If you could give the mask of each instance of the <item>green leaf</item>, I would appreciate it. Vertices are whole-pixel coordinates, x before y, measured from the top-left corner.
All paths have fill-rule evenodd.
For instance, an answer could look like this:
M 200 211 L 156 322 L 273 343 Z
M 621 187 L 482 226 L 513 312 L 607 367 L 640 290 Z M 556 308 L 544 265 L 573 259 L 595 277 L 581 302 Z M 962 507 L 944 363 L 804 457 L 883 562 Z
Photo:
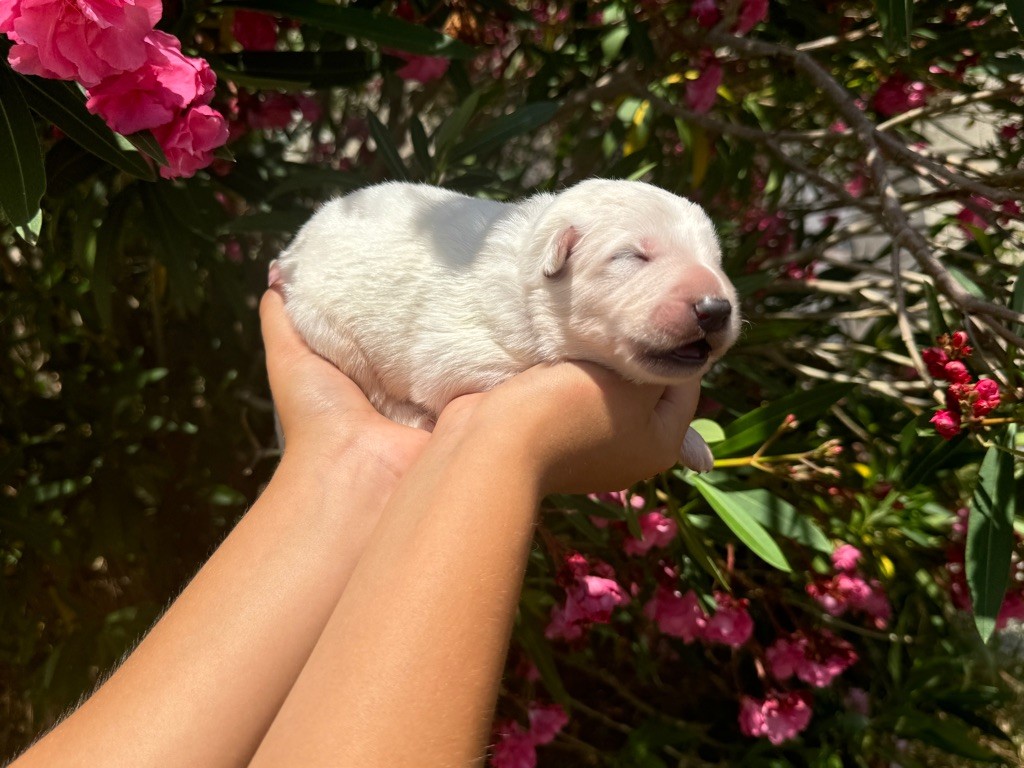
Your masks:
M 1007 9 L 1019 33 L 1024 36 L 1024 0 L 1006 0 Z
M 690 425 L 708 444 L 712 443 L 719 442 L 725 439 L 725 433 L 721 426 L 709 419 L 695 419 Z
M 311 0 L 228 0 L 210 6 L 214 10 L 241 8 L 269 13 L 294 19 L 324 30 L 336 32 L 386 47 L 412 53 L 455 58 L 471 58 L 476 52 L 472 47 L 424 26 L 403 21 L 383 14 L 379 14 L 356 8 Z
M 225 224 L 221 231 L 227 233 L 260 232 L 279 232 L 291 234 L 297 231 L 310 217 L 310 211 L 270 211 L 246 216 L 235 219 Z
M 1013 522 L 1015 511 L 1014 461 L 1012 455 L 994 445 L 987 450 L 981 465 L 977 482 L 971 502 L 966 547 L 966 576 L 971 593 L 976 627 L 983 640 L 987 641 L 994 631 L 996 620 L 1006 592 L 1014 539 Z M 1014 429 L 1008 428 L 1000 438 L 1005 447 L 1013 444 Z
M 465 129 L 471 119 L 476 112 L 480 99 L 480 92 L 476 91 L 469 96 L 438 126 L 433 135 L 433 140 L 435 151 L 438 155 L 446 154 L 449 148 Z
M 452 157 L 456 159 L 483 154 L 491 150 L 501 148 L 511 139 L 517 136 L 534 130 L 550 121 L 557 111 L 559 106 L 558 102 L 536 102 L 524 106 L 512 113 L 495 119 L 482 129 L 454 147 Z
M 20 237 L 27 242 L 34 245 L 38 240 L 42 225 L 42 210 L 38 208 L 32 220 L 24 224 L 15 226 L 15 230 Z
M 0 180 L 0 208 L 9 222 L 13 225 L 26 228 L 23 232 L 31 237 L 31 224 L 38 214 L 40 201 L 45 190 L 45 172 L 35 125 L 27 104 L 19 88 L 19 77 L 13 73 L 4 60 L 0 65 Z
M 772 403 L 748 412 L 725 427 L 726 439 L 716 445 L 715 455 L 719 457 L 729 456 L 761 445 L 776 431 L 787 415 L 791 413 L 803 421 L 816 418 L 852 390 L 854 385 L 846 383 L 828 383 L 807 391 L 796 392 Z
M 733 489 L 723 484 L 725 476 L 718 473 L 704 474 L 701 479 L 716 487 L 721 492 L 727 494 L 734 506 L 746 515 L 768 529 L 822 553 L 829 554 L 833 551 L 832 543 L 812 518 L 801 513 L 791 504 L 780 498 L 766 489 L 758 488 Z
M 701 494 L 726 525 L 735 533 L 737 537 L 765 562 L 785 572 L 792 572 L 791 567 L 776 542 L 760 523 L 753 519 L 749 513 L 749 502 L 733 493 L 725 493 L 700 476 L 694 474 L 687 479 Z
M 412 116 L 409 123 L 410 137 L 414 152 L 414 156 L 423 176 L 427 178 L 431 177 L 433 173 L 434 167 L 433 159 L 430 154 L 429 143 L 423 124 L 416 116 Z
M 166 156 L 161 146 L 151 132 L 147 131 L 141 131 L 125 136 L 125 139 L 141 153 L 149 157 L 162 166 L 169 165 Z
M 1000 758 L 986 747 L 980 744 L 963 721 L 951 716 L 939 718 L 918 712 L 911 712 L 900 718 L 897 724 L 897 734 L 901 736 L 915 738 L 925 743 L 938 748 L 944 753 L 963 757 L 973 760 L 989 762 L 1001 762 Z
M 907 490 L 919 485 L 928 483 L 937 471 L 942 469 L 955 467 L 964 465 L 966 455 L 974 450 L 974 445 L 966 437 L 966 433 L 962 432 L 949 440 L 937 439 L 931 450 L 924 454 L 911 460 L 904 469 L 902 485 Z M 924 413 L 918 421 L 923 422 L 923 429 L 928 427 L 927 420 L 931 417 Z
M 21 79 L 21 87 L 27 101 L 35 112 L 55 125 L 66 135 L 85 149 L 116 168 L 136 177 L 153 181 L 156 177 L 154 170 L 139 153 L 127 151 L 120 146 L 117 135 L 100 118 L 86 111 L 84 96 L 75 85 L 65 82 L 32 77 Z
M 1017 274 L 1011 299 L 1010 308 L 1019 313 L 1024 313 L 1024 265 L 1022 265 Z M 1019 334 L 1024 332 L 1024 324 L 1016 323 L 1013 329 L 1015 333 Z M 1020 2 L 1024 5 L 1024 0 Z
M 377 146 L 378 153 L 394 176 L 405 181 L 409 180 L 410 176 L 392 139 L 387 129 L 373 113 L 368 113 L 369 130 Z
M 878 0 L 877 9 L 879 17 L 887 43 L 895 50 L 909 48 L 912 17 L 912 6 L 913 0 Z

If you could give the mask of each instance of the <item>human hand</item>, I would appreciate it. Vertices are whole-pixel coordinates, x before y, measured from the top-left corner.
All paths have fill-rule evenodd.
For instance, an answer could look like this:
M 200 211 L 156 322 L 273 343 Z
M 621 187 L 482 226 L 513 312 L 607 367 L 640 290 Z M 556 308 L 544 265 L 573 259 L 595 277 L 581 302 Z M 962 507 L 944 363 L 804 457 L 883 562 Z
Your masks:
M 678 461 L 680 448 L 699 399 L 699 380 L 669 387 L 633 384 L 595 363 L 572 363 L 535 366 L 487 393 L 458 398 L 441 414 L 434 435 L 452 434 L 478 442 L 500 441 L 500 451 L 533 475 L 541 495 L 555 492 L 582 493 L 621 489 L 671 467 Z
M 260 306 L 261 327 L 266 351 L 268 375 L 275 405 L 285 437 L 286 454 L 300 454 L 304 457 L 323 457 L 331 460 L 351 455 L 370 462 L 369 466 L 384 468 L 395 483 L 421 452 L 430 436 L 426 432 L 391 422 L 376 411 L 356 384 L 329 362 L 312 352 L 294 329 L 285 311 L 283 295 L 272 286 L 263 296 Z M 390 489 L 381 488 L 383 499 Z

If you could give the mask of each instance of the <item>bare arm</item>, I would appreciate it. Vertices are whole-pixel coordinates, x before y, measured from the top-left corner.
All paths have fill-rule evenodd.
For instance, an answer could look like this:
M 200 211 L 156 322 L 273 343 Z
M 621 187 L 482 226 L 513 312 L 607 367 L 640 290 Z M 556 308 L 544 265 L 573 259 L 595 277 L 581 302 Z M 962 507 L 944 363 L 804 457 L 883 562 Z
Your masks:
M 121 668 L 82 706 L 14 764 L 18 768 L 94 765 L 224 768 L 247 765 L 307 659 L 349 579 L 392 488 L 427 440 L 427 434 L 392 424 L 375 413 L 355 385 L 301 344 L 284 315 L 280 297 L 271 291 L 261 306 L 269 374 L 289 447 L 268 488 Z
M 529 370 L 491 393 L 458 400 L 442 416 L 426 450 L 400 484 L 309 661 L 252 763 L 255 768 L 285 765 L 322 766 L 467 766 L 482 759 L 540 497 L 547 492 L 618 489 L 672 464 L 697 400 L 697 385 L 663 394 L 660 388 L 629 385 L 596 366 L 566 365 Z

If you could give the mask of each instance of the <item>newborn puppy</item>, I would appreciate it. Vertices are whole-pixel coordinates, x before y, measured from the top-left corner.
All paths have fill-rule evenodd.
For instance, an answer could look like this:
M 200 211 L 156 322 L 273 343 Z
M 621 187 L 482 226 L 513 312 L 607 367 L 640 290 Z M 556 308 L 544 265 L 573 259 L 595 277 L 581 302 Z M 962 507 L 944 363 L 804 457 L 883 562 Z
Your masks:
M 382 414 L 400 423 L 429 428 L 445 405 L 462 394 L 484 391 L 537 363 L 579 359 L 599 363 L 636 382 L 673 385 L 704 373 L 735 341 L 739 325 L 735 289 L 722 271 L 720 250 L 711 221 L 699 206 L 646 183 L 593 179 L 556 194 L 543 193 L 509 204 L 471 198 L 428 185 L 385 183 L 327 202 L 300 231 L 276 263 L 291 320 L 310 347 L 353 379 Z M 694 470 L 709 471 L 713 460 L 707 444 L 691 428 L 680 451 L 683 462 Z

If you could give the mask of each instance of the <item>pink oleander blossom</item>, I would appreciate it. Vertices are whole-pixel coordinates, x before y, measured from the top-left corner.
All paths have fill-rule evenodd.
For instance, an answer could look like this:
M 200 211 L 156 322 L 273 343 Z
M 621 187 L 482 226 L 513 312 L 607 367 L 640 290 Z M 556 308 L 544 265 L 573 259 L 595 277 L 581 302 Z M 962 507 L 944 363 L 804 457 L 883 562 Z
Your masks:
M 530 724 L 530 731 L 536 744 L 545 744 L 550 743 L 569 721 L 569 716 L 559 704 L 534 704 L 527 710 Z
M 931 347 L 921 350 L 922 357 L 929 372 L 932 377 L 938 379 L 945 379 L 945 366 L 950 360 L 948 355 L 943 349 L 935 347 Z
M 253 51 L 273 51 L 276 47 L 278 36 L 278 25 L 273 17 L 259 12 L 237 9 L 234 13 L 234 17 L 232 25 L 232 34 L 243 49 Z
M 937 433 L 946 440 L 950 440 L 960 432 L 961 428 L 961 415 L 950 410 L 937 410 L 929 421 L 934 425 Z
M 715 593 L 715 599 L 718 607 L 714 614 L 708 618 L 700 633 L 700 638 L 708 642 L 725 644 L 737 648 L 747 642 L 753 633 L 754 625 L 752 618 L 747 610 L 748 600 L 735 598 L 725 593 Z
M 697 79 L 686 81 L 686 100 L 688 108 L 698 113 L 705 113 L 710 110 L 717 96 L 717 90 L 723 81 L 723 71 L 721 65 L 716 60 L 712 59 L 705 64 Z
M 734 30 L 737 35 L 744 35 L 767 18 L 768 12 L 768 0 L 743 0 L 735 25 Z
M 0 32 L 5 32 L 14 44 L 9 53 L 9 61 L 13 69 L 24 74 L 67 80 L 76 80 L 87 88 L 114 74 L 135 69 L 147 61 L 145 39 L 161 16 L 162 6 L 160 0 L 14 0 L 0 17 Z
M 491 765 L 495 768 L 535 768 L 537 761 L 536 748 L 532 735 L 516 722 L 499 725 L 497 732 L 497 740 L 492 748 Z
M 630 600 L 625 591 L 615 580 L 611 567 L 604 563 L 596 563 L 591 566 L 582 555 L 574 554 L 566 559 L 560 579 L 564 585 L 566 596 L 563 604 L 554 607 L 545 635 L 550 639 L 578 640 L 590 625 L 597 623 L 609 623 L 614 608 L 628 604 Z
M 532 703 L 528 709 L 529 728 L 525 729 L 518 723 L 511 721 L 503 721 L 495 729 L 497 739 L 492 750 L 491 765 L 495 768 L 533 768 L 537 763 L 536 747 L 551 742 L 568 722 L 568 716 L 562 707 L 556 704 L 544 704 Z
M 782 681 L 794 676 L 815 687 L 826 687 L 835 678 L 855 663 L 859 657 L 849 643 L 826 630 L 813 634 L 799 632 L 787 637 L 780 638 L 766 650 L 766 659 L 769 670 L 776 679 Z
M 168 160 L 168 166 L 160 168 L 160 173 L 163 178 L 191 177 L 200 169 L 208 166 L 213 159 L 215 150 L 226 142 L 229 133 L 226 122 L 222 115 L 208 106 L 201 105 L 192 107 L 173 122 L 153 130 L 154 135 L 161 146 Z
M 851 572 L 855 570 L 862 556 L 860 550 L 849 544 L 842 544 L 834 550 L 831 557 L 834 568 L 838 571 L 845 572 Z
M 1000 390 L 998 384 L 994 380 L 988 379 L 979 379 L 974 386 L 973 390 L 977 397 L 973 404 L 973 415 L 977 418 L 981 418 L 987 415 L 999 405 L 1000 401 Z
M 421 55 L 395 54 L 407 61 L 402 67 L 396 70 L 395 74 L 402 79 L 427 84 L 444 76 L 451 62 L 446 58 Z
M 639 516 L 638 522 L 641 530 L 642 538 L 638 539 L 631 536 L 626 539 L 623 545 L 624 552 L 629 555 L 645 555 L 653 548 L 663 548 L 672 542 L 678 531 L 676 522 L 659 511 L 655 510 Z
M 739 724 L 741 732 L 747 736 L 768 738 L 772 744 L 778 745 L 794 737 L 808 726 L 812 715 L 810 692 L 805 691 L 792 691 L 788 692 L 770 692 L 763 701 L 748 697 L 742 697 L 739 715 Z
M 717 0 L 694 0 L 691 6 L 690 13 L 691 17 L 695 18 L 700 26 L 704 28 L 712 28 L 720 21 L 722 16 L 721 11 L 718 6 Z
M 690 643 L 699 638 L 708 618 L 701 609 L 696 595 L 692 590 L 682 594 L 663 585 L 658 587 L 654 595 L 644 607 L 644 615 L 656 623 L 663 634 L 682 639 L 685 643 Z
M 179 111 L 191 105 L 208 103 L 213 95 L 216 77 L 204 59 L 186 57 L 181 52 L 177 37 L 154 30 L 146 37 L 147 61 L 137 69 L 112 75 L 88 90 L 89 97 L 86 104 L 89 111 L 102 117 L 112 129 L 123 134 L 154 128 L 171 122 Z
M 952 360 L 944 365 L 942 378 L 952 383 L 962 384 L 970 381 L 972 378 L 964 363 L 959 360 Z
M 891 117 L 925 105 L 932 90 L 922 81 L 912 81 L 905 75 L 897 72 L 882 83 L 872 98 L 872 106 L 878 114 L 884 117 Z
M 844 573 L 839 573 L 829 579 L 819 579 L 807 585 L 806 590 L 808 595 L 815 599 L 828 614 L 839 617 L 852 609 L 866 614 L 873 619 L 877 628 L 885 628 L 891 616 L 891 607 L 878 581 L 867 582 L 861 577 Z

